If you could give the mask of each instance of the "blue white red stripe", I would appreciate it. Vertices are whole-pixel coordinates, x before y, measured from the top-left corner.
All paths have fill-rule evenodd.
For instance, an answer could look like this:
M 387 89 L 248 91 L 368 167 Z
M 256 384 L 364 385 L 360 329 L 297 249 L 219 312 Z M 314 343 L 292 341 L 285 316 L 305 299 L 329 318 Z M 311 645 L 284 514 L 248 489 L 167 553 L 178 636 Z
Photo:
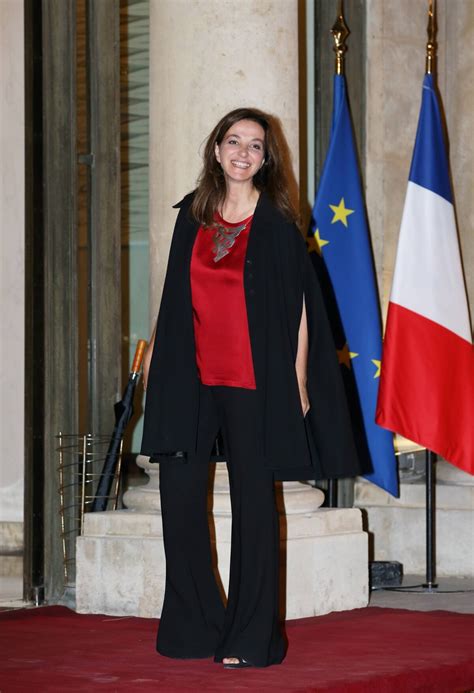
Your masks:
M 401 226 L 384 343 L 376 420 L 382 426 L 396 432 L 437 453 L 466 471 L 474 474 L 474 354 L 449 173 L 449 166 L 437 96 L 431 75 L 426 75 L 423 86 L 422 105 Z

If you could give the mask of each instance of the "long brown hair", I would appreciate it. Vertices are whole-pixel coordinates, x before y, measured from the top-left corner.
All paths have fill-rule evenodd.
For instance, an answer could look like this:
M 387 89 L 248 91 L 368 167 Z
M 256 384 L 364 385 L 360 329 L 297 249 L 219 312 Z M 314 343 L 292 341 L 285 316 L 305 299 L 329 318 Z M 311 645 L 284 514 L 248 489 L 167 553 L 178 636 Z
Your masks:
M 281 128 L 275 118 L 257 109 L 249 108 L 239 108 L 230 112 L 220 120 L 207 138 L 203 158 L 203 168 L 200 174 L 191 209 L 191 213 L 197 221 L 204 225 L 211 226 L 214 220 L 214 213 L 224 201 L 226 193 L 226 183 L 222 169 L 215 156 L 215 144 L 220 145 L 227 131 L 237 122 L 243 120 L 250 120 L 259 123 L 265 132 L 264 152 L 265 162 L 253 178 L 253 184 L 260 192 L 265 191 L 279 210 L 290 220 L 295 220 L 296 214 L 290 199 L 288 179 L 286 171 L 288 164 L 288 158 L 282 150 L 282 139 Z

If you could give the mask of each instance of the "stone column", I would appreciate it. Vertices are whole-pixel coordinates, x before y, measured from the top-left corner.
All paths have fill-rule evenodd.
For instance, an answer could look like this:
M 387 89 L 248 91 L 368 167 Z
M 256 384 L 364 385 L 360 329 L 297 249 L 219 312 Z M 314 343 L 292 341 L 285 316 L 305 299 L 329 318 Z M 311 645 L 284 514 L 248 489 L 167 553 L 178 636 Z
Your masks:
M 0 552 L 20 552 L 23 546 L 24 388 L 24 358 L 25 336 L 24 332 L 25 310 L 24 272 L 25 254 L 25 181 L 24 60 L 24 12 L 23 3 L 16 0 L 1 0 L 0 5 L 0 122 L 1 128 L 0 151 L 1 172 L 0 179 L 0 249 L 1 259 L 0 282 L 0 311 L 2 318 L 0 346 Z
M 202 161 L 201 155 L 205 139 L 221 116 L 233 108 L 253 105 L 279 117 L 292 153 L 295 178 L 298 170 L 298 0 L 244 0 L 238 3 L 224 0 L 150 0 L 150 205 L 150 291 L 151 325 L 155 321 L 161 295 L 173 227 L 177 212 L 172 205 L 195 187 Z M 139 459 L 139 463 L 150 477 L 149 486 L 130 491 L 126 497 L 127 505 L 145 510 L 159 510 L 158 483 L 154 467 Z
M 358 509 L 321 509 L 323 493 L 298 482 L 277 483 L 277 496 L 280 513 L 281 557 L 281 602 L 282 616 L 291 619 L 366 606 L 368 601 L 367 534 L 363 531 L 361 513 Z M 128 490 L 124 497 L 128 510 L 86 514 L 84 532 L 77 542 L 76 606 L 78 611 L 149 617 L 159 616 L 163 600 L 166 571 L 158 490 L 158 466 L 149 462 L 148 458 L 140 457 L 138 463 L 151 478 L 148 485 Z M 231 513 L 227 471 L 223 462 L 216 465 L 213 494 L 209 498 L 209 509 L 213 511 L 210 526 L 216 576 L 225 592 L 228 584 L 231 543 Z
M 193 189 L 201 166 L 201 153 L 205 139 L 219 119 L 231 109 L 242 106 L 255 106 L 279 116 L 292 153 L 296 179 L 298 167 L 298 0 L 150 0 L 150 210 L 150 307 L 152 324 L 156 318 L 167 262 L 170 241 L 176 215 L 172 205 Z
M 201 155 L 205 139 L 221 116 L 233 108 L 244 106 L 254 106 L 270 112 L 280 119 L 293 156 L 294 173 L 297 178 L 299 149 L 298 74 L 298 0 L 245 0 L 237 3 L 231 0 L 150 0 L 150 303 L 152 325 L 158 309 L 176 212 L 172 205 L 195 187 L 202 162 Z M 151 474 L 151 486 L 130 492 L 128 503 L 136 501 L 141 508 L 158 509 L 158 499 L 152 500 L 150 496 L 157 482 L 153 471 L 145 470 Z
M 222 115 L 238 106 L 256 106 L 279 117 L 293 157 L 294 175 L 298 179 L 298 0 L 151 0 L 150 75 L 150 300 L 152 323 L 158 309 L 176 212 L 171 206 L 194 188 L 201 165 L 200 156 L 205 138 Z M 367 535 L 362 531 L 361 512 L 356 509 L 320 510 L 324 494 L 294 481 L 279 491 L 282 538 L 282 560 L 287 561 L 282 570 L 282 596 L 286 595 L 286 618 L 294 618 L 365 606 L 368 598 L 367 571 Z M 84 536 L 77 541 L 77 610 L 156 616 L 162 606 L 165 567 L 159 511 L 158 468 L 143 457 L 137 461 L 150 477 L 148 485 L 126 492 L 124 502 L 130 510 L 86 515 Z M 214 540 L 220 579 L 227 586 L 230 551 L 231 517 L 226 466 L 217 464 L 213 500 Z

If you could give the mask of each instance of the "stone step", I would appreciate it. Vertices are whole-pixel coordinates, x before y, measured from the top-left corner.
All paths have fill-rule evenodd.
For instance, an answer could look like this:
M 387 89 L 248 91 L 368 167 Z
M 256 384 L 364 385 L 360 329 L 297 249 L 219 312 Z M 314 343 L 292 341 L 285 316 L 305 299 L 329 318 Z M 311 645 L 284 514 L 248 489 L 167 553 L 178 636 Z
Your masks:
M 359 507 L 378 506 L 424 508 L 426 501 L 425 481 L 414 483 L 400 483 L 400 498 L 395 498 L 380 488 L 364 480 L 358 480 L 355 485 L 355 504 Z M 456 486 L 458 485 L 436 483 L 436 507 L 440 510 L 453 510 L 457 511 L 466 510 L 472 511 L 474 507 L 474 486 L 468 485 Z
M 20 554 L 6 554 L 0 552 L 0 577 L 22 577 L 23 573 L 23 556 Z
M 350 533 L 362 531 L 362 517 L 361 512 L 358 508 L 348 509 L 339 509 L 319 508 L 313 512 L 285 515 L 281 515 L 281 535 L 288 539 L 295 539 L 310 536 L 320 536 Z M 95 513 L 87 513 L 84 518 L 84 527 L 83 536 L 90 537 L 120 536 L 125 537 L 162 537 L 161 515 L 157 512 L 143 512 L 127 510 L 118 510 Z M 229 538 L 231 527 L 231 513 L 215 512 L 211 516 L 215 524 L 221 528 L 223 538 Z

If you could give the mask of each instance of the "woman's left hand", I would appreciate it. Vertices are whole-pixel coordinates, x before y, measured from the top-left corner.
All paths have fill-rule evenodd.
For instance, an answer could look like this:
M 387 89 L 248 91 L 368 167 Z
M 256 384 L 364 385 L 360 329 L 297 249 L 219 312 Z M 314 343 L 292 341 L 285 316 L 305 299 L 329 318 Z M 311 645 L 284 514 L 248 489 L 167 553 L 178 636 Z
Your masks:
M 299 390 L 302 411 L 304 418 L 310 408 L 310 404 L 307 392 L 307 371 L 308 351 L 309 347 L 308 340 L 308 330 L 305 301 L 303 296 L 302 312 L 298 336 L 298 345 L 295 363 L 296 374 Z
M 307 385 L 299 382 L 298 384 L 302 411 L 304 418 L 308 412 L 310 408 L 310 404 L 306 386 Z

